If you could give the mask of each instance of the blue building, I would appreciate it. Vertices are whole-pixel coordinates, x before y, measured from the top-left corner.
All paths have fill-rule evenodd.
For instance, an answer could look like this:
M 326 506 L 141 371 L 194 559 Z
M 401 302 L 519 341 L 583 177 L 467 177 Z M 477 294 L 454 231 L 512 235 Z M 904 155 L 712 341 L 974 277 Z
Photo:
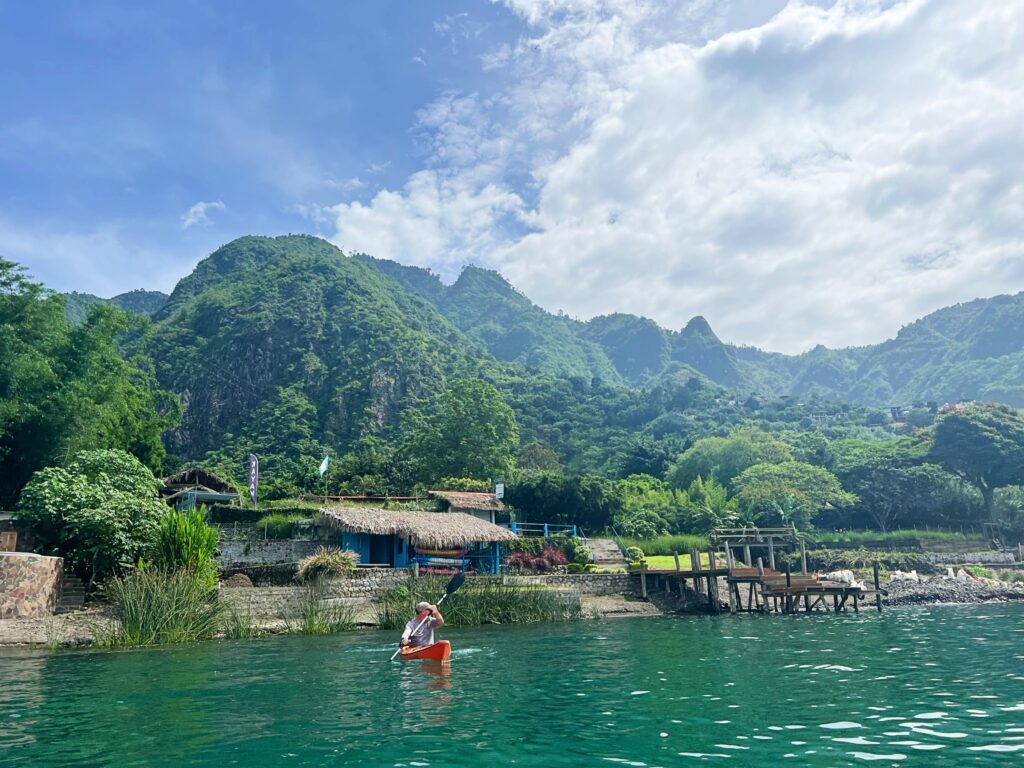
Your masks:
M 500 561 L 500 542 L 516 540 L 517 535 L 508 529 L 463 512 L 430 512 L 351 506 L 333 506 L 320 509 L 321 524 L 337 531 L 338 545 L 358 553 L 361 564 L 385 567 L 408 567 L 427 558 L 440 569 L 456 570 L 461 567 L 471 567 L 475 570 L 497 572 Z

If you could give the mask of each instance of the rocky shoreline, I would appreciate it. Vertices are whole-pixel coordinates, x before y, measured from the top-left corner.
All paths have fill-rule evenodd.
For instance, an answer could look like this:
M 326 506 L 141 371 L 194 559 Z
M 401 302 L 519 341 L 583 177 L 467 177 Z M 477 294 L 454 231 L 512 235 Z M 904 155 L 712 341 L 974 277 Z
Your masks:
M 1004 602 L 1024 600 L 1024 584 L 1003 582 L 985 579 L 969 580 L 945 577 L 933 577 L 919 582 L 911 581 L 892 581 L 883 587 L 888 593 L 883 599 L 883 606 L 898 606 L 951 603 L 958 604 L 968 604 L 992 602 Z

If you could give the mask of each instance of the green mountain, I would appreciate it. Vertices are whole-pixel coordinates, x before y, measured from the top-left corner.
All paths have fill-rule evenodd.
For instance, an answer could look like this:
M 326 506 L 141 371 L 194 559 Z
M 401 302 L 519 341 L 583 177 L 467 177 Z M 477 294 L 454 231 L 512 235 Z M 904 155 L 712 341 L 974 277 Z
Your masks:
M 109 299 L 104 299 L 91 294 L 74 292 L 64 294 L 66 306 L 66 314 L 69 320 L 76 325 L 84 322 L 91 305 L 98 303 L 107 303 L 129 312 L 151 316 L 161 309 L 168 299 L 167 295 L 161 292 L 136 289 L 113 297 Z
M 244 237 L 227 244 L 199 263 L 192 274 L 180 281 L 164 307 L 156 315 L 143 344 L 154 359 L 159 382 L 180 395 L 184 408 L 181 425 L 170 437 L 170 448 L 178 455 L 195 457 L 237 441 L 253 444 L 271 441 L 346 445 L 394 430 L 404 399 L 424 397 L 442 388 L 451 376 L 481 374 L 485 366 L 471 342 L 427 301 L 361 261 L 349 258 L 327 241 L 308 236 Z
M 754 423 L 771 430 L 806 429 L 825 423 L 831 437 L 859 436 L 883 421 L 881 406 L 980 396 L 1024 405 L 1024 295 L 983 300 L 945 309 L 904 328 L 895 339 L 874 346 L 834 350 L 819 346 L 801 355 L 784 355 L 724 343 L 703 317 L 695 317 L 679 332 L 663 329 L 647 318 L 615 313 L 582 323 L 538 308 L 495 272 L 468 266 L 451 286 L 429 271 L 361 255 L 350 257 L 322 239 L 307 236 L 243 237 L 218 249 L 181 280 L 137 345 L 153 359 L 159 385 L 178 394 L 184 410 L 180 424 L 168 437 L 168 447 L 179 459 L 236 462 L 250 451 L 291 465 L 276 474 L 312 474 L 323 450 L 343 457 L 350 474 L 390 475 L 409 424 L 414 424 L 428 401 L 457 378 L 474 377 L 494 384 L 515 413 L 523 445 L 534 442 L 554 451 L 566 471 L 618 474 L 662 467 L 699 435 L 722 434 L 733 424 Z

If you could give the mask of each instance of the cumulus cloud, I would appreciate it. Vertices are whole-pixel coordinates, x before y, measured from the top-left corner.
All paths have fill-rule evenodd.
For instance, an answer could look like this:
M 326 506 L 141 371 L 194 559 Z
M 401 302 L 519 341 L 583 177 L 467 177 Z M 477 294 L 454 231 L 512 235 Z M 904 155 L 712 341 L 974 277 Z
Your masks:
M 826 7 L 792 2 L 770 18 L 735 28 L 737 4 L 695 3 L 681 10 L 645 2 L 509 0 L 509 6 L 530 25 L 530 35 L 495 57 L 506 76 L 492 93 L 445 94 L 419 115 L 431 151 L 425 167 L 399 189 L 381 191 L 365 204 L 347 203 L 334 207 L 338 243 L 399 261 L 428 265 L 450 274 L 468 260 L 494 266 L 541 305 L 584 317 L 612 311 L 636 312 L 678 328 L 693 314 L 704 314 L 724 338 L 792 353 L 820 342 L 835 346 L 876 342 L 927 311 L 958 301 L 1024 288 L 1024 50 L 1024 6 L 995 0 L 842 0 Z
M 209 223 L 208 212 L 213 210 L 222 211 L 226 210 L 225 204 L 220 201 L 204 202 L 206 201 L 198 201 L 181 217 L 182 225 L 182 229 L 187 229 L 196 225 L 204 225 Z

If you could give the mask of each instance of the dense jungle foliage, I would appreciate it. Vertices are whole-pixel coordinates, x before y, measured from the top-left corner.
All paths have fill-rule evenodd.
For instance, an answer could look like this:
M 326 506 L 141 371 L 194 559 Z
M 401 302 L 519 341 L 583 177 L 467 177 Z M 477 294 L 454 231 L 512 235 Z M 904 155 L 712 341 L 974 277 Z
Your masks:
M 585 323 L 541 310 L 494 272 L 468 267 L 451 287 L 426 270 L 361 256 L 349 257 L 325 241 L 310 236 L 244 237 L 218 249 L 178 284 L 170 297 L 136 291 L 116 298 L 130 313 L 80 294 L 68 299 L 36 285 L 8 261 L 0 265 L 0 506 L 11 506 L 33 472 L 91 448 L 128 450 L 157 474 L 194 462 L 239 482 L 248 452 L 261 457 L 261 496 L 270 500 L 308 491 L 356 494 L 405 494 L 445 481 L 469 486 L 502 478 L 521 517 L 570 522 L 638 537 L 705 531 L 714 525 L 755 521 L 829 527 L 1019 524 L 1022 514 L 1022 418 L 1011 408 L 981 405 L 940 410 L 938 404 L 968 396 L 1024 404 L 1024 297 L 998 297 L 940 310 L 878 346 L 786 356 L 723 344 L 700 316 L 675 333 L 637 316 L 611 314 Z M 316 471 L 325 454 L 332 458 L 325 479 Z

